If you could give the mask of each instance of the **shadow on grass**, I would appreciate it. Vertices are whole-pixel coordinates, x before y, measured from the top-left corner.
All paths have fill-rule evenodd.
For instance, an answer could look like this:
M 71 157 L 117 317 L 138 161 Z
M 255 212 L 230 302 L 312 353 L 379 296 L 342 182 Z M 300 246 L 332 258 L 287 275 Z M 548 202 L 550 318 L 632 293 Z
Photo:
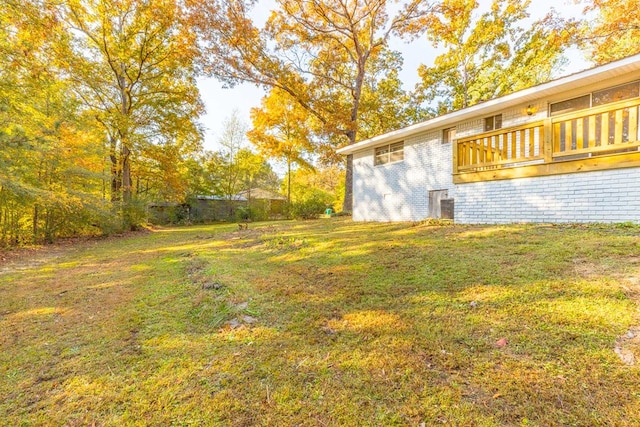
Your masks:
M 615 339 L 635 321 L 635 308 L 610 272 L 630 271 L 638 266 L 628 262 L 638 248 L 638 238 L 625 230 L 522 226 L 494 227 L 410 227 L 406 224 L 355 224 L 345 221 L 253 225 L 247 234 L 225 227 L 178 228 L 143 239 L 98 247 L 91 255 L 89 269 L 81 257 L 76 263 L 29 284 L 29 271 L 12 281 L 22 292 L 1 288 L 7 295 L 0 311 L 15 313 L 49 306 L 64 311 L 19 320 L 3 314 L 2 385 L 11 391 L 0 407 L 6 420 L 55 425 L 187 424 L 254 425 L 408 425 L 449 423 L 456 425 L 592 425 L 640 423 L 639 368 L 623 366 L 612 351 Z M 593 264 L 600 273 L 582 277 L 575 268 L 577 259 Z M 500 338 L 508 338 L 507 346 L 495 345 Z

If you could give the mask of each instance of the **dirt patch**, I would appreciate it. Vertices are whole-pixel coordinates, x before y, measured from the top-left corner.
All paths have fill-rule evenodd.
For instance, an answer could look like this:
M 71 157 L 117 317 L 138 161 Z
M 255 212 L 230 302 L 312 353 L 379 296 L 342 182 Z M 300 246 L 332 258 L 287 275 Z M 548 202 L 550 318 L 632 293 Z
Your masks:
M 0 253 L 0 275 L 12 273 L 37 267 L 56 259 L 67 253 L 68 247 L 33 247 L 31 248 L 24 248 Z
M 614 351 L 626 365 L 633 366 L 639 362 L 638 357 L 640 346 L 640 326 L 636 326 L 631 328 L 623 335 L 616 340 L 616 344 L 614 348 Z
M 625 294 L 636 303 L 637 309 L 637 314 L 636 319 L 638 323 L 617 339 L 615 344 L 614 351 L 626 365 L 633 366 L 640 363 L 640 267 L 633 275 L 626 277 L 622 277 L 621 280 Z M 633 258 L 635 262 L 639 259 Z
M 52 244 L 44 245 L 36 245 L 11 249 L 0 250 L 0 275 L 7 274 L 40 266 L 58 258 L 70 252 L 79 250 L 88 244 L 93 244 L 97 242 L 105 242 L 123 239 L 121 238 L 139 236 L 151 233 L 153 230 L 144 229 L 140 230 L 106 236 L 85 236 L 61 239 Z
M 609 273 L 610 268 L 608 266 L 601 263 L 594 262 L 588 259 L 582 258 L 577 258 L 573 260 L 573 265 L 574 273 L 578 276 L 582 278 L 587 279 L 605 275 Z

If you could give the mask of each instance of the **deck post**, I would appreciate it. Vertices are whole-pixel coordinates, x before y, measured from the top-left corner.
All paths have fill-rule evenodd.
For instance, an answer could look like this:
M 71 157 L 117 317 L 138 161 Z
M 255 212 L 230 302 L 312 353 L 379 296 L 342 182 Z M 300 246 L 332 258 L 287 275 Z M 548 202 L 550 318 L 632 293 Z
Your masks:
M 553 159 L 553 143 L 552 120 L 549 116 L 549 118 L 544 119 L 544 125 L 543 140 L 539 142 L 543 148 L 544 160 L 545 164 L 552 163 Z
M 452 152 L 453 170 L 453 175 L 458 174 L 458 158 L 459 148 L 458 141 L 454 139 L 452 143 L 452 147 L 453 153 Z

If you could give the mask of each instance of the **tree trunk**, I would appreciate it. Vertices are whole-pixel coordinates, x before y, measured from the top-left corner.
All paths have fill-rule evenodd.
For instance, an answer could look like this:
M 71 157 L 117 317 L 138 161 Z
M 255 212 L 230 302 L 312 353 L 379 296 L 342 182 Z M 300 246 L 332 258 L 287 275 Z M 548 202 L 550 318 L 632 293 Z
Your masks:
M 33 218 L 33 243 L 36 244 L 38 243 L 38 228 L 39 214 L 38 205 L 36 204 L 34 205 Z
M 120 200 L 120 185 L 118 169 L 117 148 L 117 143 L 115 138 L 110 138 L 110 159 L 111 163 L 110 167 L 111 177 L 111 201 L 115 202 Z
M 287 174 L 288 178 L 287 189 L 287 204 L 290 205 L 291 203 L 291 159 L 289 156 L 287 159 Z
M 45 220 L 44 239 L 47 244 L 49 244 L 53 243 L 54 239 L 53 219 L 53 215 L 49 209 L 45 209 Z
M 347 133 L 348 140 L 351 146 L 357 142 L 358 122 L 358 116 L 362 93 L 362 88 L 366 74 L 365 67 L 369 57 L 370 51 L 363 53 L 358 51 L 359 55 L 358 62 L 358 72 L 353 93 L 353 103 L 350 120 L 351 129 Z M 343 206 L 343 212 L 348 213 L 352 213 L 353 207 L 353 155 L 349 154 L 347 157 L 345 173 L 345 186 Z
M 345 173 L 345 194 L 343 204 L 343 212 L 348 213 L 352 213 L 353 207 L 353 155 L 349 154 L 347 157 Z
M 132 184 L 131 180 L 130 159 L 130 152 L 129 148 L 125 145 L 123 145 L 122 150 L 122 176 L 123 198 L 124 203 L 127 205 L 131 202 L 132 196 Z

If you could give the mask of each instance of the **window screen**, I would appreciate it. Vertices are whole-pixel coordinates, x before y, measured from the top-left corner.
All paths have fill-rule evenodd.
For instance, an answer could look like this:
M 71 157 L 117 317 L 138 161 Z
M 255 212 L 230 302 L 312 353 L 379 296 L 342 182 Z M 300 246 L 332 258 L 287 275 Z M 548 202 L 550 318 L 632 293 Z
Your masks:
M 594 92 L 592 102 L 593 106 L 597 106 L 628 99 L 640 96 L 640 81 L 630 83 L 610 88 L 600 91 Z
M 392 162 L 402 161 L 404 158 L 404 142 L 399 142 L 393 144 L 382 146 L 375 149 L 374 165 L 376 166 Z
M 582 96 L 551 104 L 550 107 L 550 115 L 553 116 L 563 114 L 582 109 L 585 109 L 590 107 L 591 98 L 590 94 Z

